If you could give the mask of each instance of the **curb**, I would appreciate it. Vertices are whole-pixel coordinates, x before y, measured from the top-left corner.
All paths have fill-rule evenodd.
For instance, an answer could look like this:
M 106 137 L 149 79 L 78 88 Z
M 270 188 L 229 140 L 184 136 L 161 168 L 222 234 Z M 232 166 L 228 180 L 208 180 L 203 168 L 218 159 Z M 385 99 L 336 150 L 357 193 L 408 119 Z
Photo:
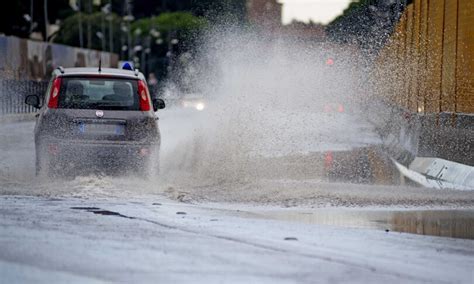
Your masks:
M 386 115 L 379 115 L 373 112 L 366 112 L 365 119 L 378 130 L 378 132 L 383 142 L 383 150 L 390 158 L 402 176 L 424 187 L 440 189 L 474 190 L 474 167 L 470 164 L 462 159 L 455 159 L 453 153 L 448 153 L 436 151 L 430 146 L 436 142 L 438 146 L 445 146 L 450 148 L 460 150 L 447 142 L 434 135 L 442 131 L 438 129 L 431 129 L 430 126 L 435 123 L 425 118 L 421 119 L 415 115 L 396 111 Z M 464 115 L 460 116 L 459 123 L 462 129 L 466 129 L 470 127 L 474 118 L 471 116 Z M 444 116 L 451 117 L 446 114 L 440 115 L 445 121 L 449 121 Z M 386 112 L 388 108 L 379 108 Z M 453 137 L 447 134 L 442 137 Z M 435 137 L 430 140 L 426 140 L 431 137 Z

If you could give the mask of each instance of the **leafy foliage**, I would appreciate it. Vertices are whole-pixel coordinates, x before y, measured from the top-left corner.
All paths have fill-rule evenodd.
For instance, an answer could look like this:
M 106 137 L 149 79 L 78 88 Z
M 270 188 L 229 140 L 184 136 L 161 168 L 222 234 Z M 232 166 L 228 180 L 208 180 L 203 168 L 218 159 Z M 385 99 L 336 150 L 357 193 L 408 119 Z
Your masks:
M 405 1 L 401 0 L 395 1 L 373 0 L 360 0 L 352 2 L 344 11 L 343 14 L 338 17 L 328 24 L 326 28 L 328 35 L 332 40 L 345 43 L 356 44 L 366 51 L 370 52 L 379 50 L 385 43 L 387 39 L 392 32 L 395 24 L 398 20 L 405 4 L 408 4 L 412 1 Z
M 74 46 L 80 46 L 80 22 L 82 22 L 83 39 L 84 47 L 88 47 L 87 36 L 87 22 L 90 21 L 92 38 L 90 45 L 92 49 L 102 49 L 102 40 L 97 36 L 97 32 L 102 32 L 102 25 L 104 25 L 107 49 L 108 52 L 108 40 L 110 31 L 109 28 L 109 21 L 105 19 L 104 15 L 98 12 L 93 14 L 77 13 L 67 18 L 63 21 L 60 29 L 54 38 L 54 42 Z M 120 28 L 122 20 L 115 14 L 111 14 L 110 22 L 112 20 L 112 30 L 114 41 L 114 52 L 120 52 L 120 39 L 123 33 Z
M 207 25 L 207 21 L 202 18 L 194 16 L 190 13 L 186 12 L 175 12 L 171 13 L 163 13 L 158 16 L 153 17 L 149 18 L 144 18 L 137 21 L 132 25 L 132 30 L 140 29 L 142 32 L 149 33 L 152 28 L 154 28 L 162 32 L 179 31 L 188 31 L 201 29 Z

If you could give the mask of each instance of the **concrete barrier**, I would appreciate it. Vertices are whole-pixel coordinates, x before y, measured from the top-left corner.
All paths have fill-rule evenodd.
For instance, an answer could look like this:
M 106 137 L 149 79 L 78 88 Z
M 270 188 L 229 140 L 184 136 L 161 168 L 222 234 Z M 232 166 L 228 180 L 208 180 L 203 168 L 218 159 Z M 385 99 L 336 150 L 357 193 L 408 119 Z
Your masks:
M 394 158 L 393 161 L 398 169 L 404 176 L 417 183 L 426 187 L 441 189 L 473 190 L 474 190 L 474 167 L 469 166 L 437 158 L 430 158 L 416 157 L 411 164 L 407 167 L 399 163 Z
M 381 101 L 372 104 L 369 111 L 364 112 L 368 121 L 373 124 L 383 142 L 383 150 L 392 160 L 402 175 L 423 186 L 435 188 L 474 189 L 474 172 L 473 168 L 474 162 L 474 116 L 469 114 L 456 114 L 456 119 L 452 119 L 453 113 L 443 113 L 436 115 L 421 115 Z

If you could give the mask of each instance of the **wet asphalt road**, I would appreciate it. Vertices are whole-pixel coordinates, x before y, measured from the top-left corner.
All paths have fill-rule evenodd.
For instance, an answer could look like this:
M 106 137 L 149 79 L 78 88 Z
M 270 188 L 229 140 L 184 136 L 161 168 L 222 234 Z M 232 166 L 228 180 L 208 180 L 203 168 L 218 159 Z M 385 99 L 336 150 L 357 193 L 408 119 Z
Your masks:
M 468 240 L 414 235 L 370 229 L 356 229 L 267 219 L 258 217 L 255 212 L 257 208 L 241 206 L 224 209 L 220 206 L 179 204 L 156 196 L 151 196 L 125 200 L 113 198 L 98 200 L 74 198 L 50 198 L 3 196 L 0 200 L 0 273 L 2 283 L 114 282 L 165 283 L 171 282 L 230 283 L 254 282 L 263 283 L 326 283 L 330 282 L 443 283 L 447 282 L 472 283 L 474 259 L 474 241 Z

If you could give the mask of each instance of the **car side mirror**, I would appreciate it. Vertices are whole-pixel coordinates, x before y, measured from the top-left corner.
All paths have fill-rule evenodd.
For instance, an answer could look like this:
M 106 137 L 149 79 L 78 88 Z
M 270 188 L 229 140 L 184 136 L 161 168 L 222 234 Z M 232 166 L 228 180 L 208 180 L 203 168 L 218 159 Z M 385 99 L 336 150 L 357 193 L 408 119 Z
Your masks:
M 28 95 L 25 99 L 25 103 L 28 105 L 30 105 L 36 108 L 40 108 L 40 100 L 38 96 L 36 95 Z
M 157 99 L 153 99 L 152 104 L 153 102 L 153 108 L 155 112 L 160 109 L 164 109 L 166 105 L 165 104 L 164 100 L 156 98 Z

